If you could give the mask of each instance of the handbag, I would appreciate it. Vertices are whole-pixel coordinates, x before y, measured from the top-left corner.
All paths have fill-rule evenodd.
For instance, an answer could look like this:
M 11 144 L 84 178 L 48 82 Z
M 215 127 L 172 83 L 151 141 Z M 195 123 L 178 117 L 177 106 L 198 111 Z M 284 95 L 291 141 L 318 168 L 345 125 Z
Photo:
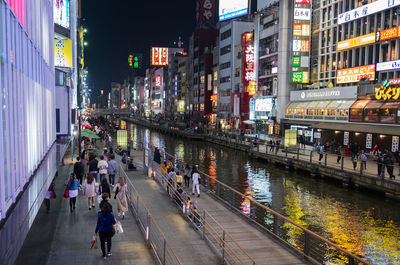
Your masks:
M 64 192 L 64 198 L 69 198 L 69 189 L 68 185 L 67 185 Z
M 56 194 L 54 190 L 52 190 L 51 193 L 50 197 L 51 199 L 55 199 L 56 198 Z
M 112 236 L 113 236 L 118 232 L 117 227 L 116 225 L 112 225 Z
M 101 195 L 98 195 L 97 199 L 99 205 L 101 203 L 103 199 L 102 198 L 102 194 L 100 194 Z
M 115 191 L 114 199 L 116 199 L 116 197 L 119 191 L 119 187 L 117 185 L 116 193 Z
M 119 220 L 116 224 L 118 234 L 119 233 L 123 233 L 123 229 L 120 221 Z

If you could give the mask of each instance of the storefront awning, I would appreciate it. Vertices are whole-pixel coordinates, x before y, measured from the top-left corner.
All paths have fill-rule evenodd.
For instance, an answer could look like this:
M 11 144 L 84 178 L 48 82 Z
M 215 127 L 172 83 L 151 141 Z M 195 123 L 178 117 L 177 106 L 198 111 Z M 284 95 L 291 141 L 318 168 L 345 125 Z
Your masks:
M 386 102 L 379 108 L 384 109 L 399 109 L 400 105 L 400 102 Z
M 354 102 L 354 100 L 333 100 L 335 101 L 330 101 L 326 108 L 329 109 L 346 109 L 350 108 L 350 107 Z
M 351 109 L 364 109 L 364 107 L 370 102 L 369 98 L 368 100 L 359 100 L 355 102 L 354 103 L 353 105 L 352 103 Z
M 379 109 L 383 104 L 383 102 L 381 101 L 375 100 L 371 100 L 365 107 L 365 109 Z
M 371 124 L 363 124 L 341 123 L 334 123 L 328 122 L 322 123 L 316 123 L 311 126 L 312 128 L 319 129 L 346 131 L 365 133 L 381 134 L 388 135 L 400 135 L 400 125 L 394 125 L 394 126 L 379 124 L 375 125 Z
M 287 107 L 287 109 L 301 109 L 306 107 L 310 102 L 291 102 Z

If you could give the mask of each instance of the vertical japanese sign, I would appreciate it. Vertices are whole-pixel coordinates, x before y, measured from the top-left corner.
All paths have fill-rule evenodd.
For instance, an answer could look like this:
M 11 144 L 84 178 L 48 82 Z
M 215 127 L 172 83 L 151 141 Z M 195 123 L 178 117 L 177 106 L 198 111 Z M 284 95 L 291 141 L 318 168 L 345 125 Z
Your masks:
M 366 137 L 366 148 L 368 149 L 372 149 L 372 134 L 367 134 Z
M 248 93 L 251 96 L 255 94 L 257 90 L 257 86 L 255 70 L 255 64 L 254 41 L 254 32 L 246 32 L 242 34 L 242 62 L 243 68 L 242 66 L 243 71 L 242 73 L 243 91 Z
M 215 19 L 215 0 L 198 0 L 197 5 L 197 20 L 198 24 L 201 24 L 206 22 L 213 23 Z
M 311 26 L 311 19 L 312 15 L 311 0 L 294 0 L 293 21 L 293 30 L 292 34 L 293 38 L 292 53 L 292 83 L 309 83 L 310 48 Z
M 151 63 L 152 65 L 163 66 L 168 65 L 168 60 L 169 50 L 168 48 L 156 47 L 152 47 L 151 50 Z
M 72 41 L 68 39 L 54 39 L 54 46 L 55 44 L 54 50 L 55 66 L 62 67 L 67 67 L 71 68 L 73 66 L 72 61 Z
M 392 139 L 392 150 L 390 151 L 394 152 L 397 152 L 399 149 L 399 136 L 393 136 Z
M 344 138 L 343 145 L 345 146 L 349 144 L 349 132 L 344 132 Z

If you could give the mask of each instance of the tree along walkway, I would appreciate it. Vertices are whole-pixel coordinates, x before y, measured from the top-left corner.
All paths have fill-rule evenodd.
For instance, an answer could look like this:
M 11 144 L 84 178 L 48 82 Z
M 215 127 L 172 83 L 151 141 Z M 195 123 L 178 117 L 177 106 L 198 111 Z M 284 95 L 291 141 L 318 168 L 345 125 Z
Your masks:
M 278 243 L 265 233 L 259 230 L 242 218 L 206 193 L 203 192 L 200 197 L 189 195 L 197 202 L 198 210 L 201 214 L 202 210 L 206 210 L 212 217 L 239 245 L 257 264 L 272 264 L 276 265 L 303 264 L 308 264 L 304 259 L 294 254 L 285 247 Z M 147 194 L 151 198 L 154 192 L 165 194 L 167 197 L 165 190 L 158 185 L 156 181 L 151 178 L 146 177 L 142 175 L 143 159 L 143 152 L 139 151 L 133 151 L 135 165 L 138 169 L 137 173 L 128 173 L 135 176 L 133 179 L 136 183 L 138 189 L 145 184 L 153 188 L 142 193 Z M 174 201 L 165 199 L 164 203 L 169 202 L 168 211 L 171 211 L 172 204 L 175 204 L 176 211 L 182 216 L 182 209 L 178 207 Z M 191 195 L 191 190 L 186 189 L 187 193 Z M 158 209 L 161 206 L 154 205 L 152 206 Z M 247 260 L 244 256 L 243 260 Z
M 152 254 L 146 245 L 143 237 L 132 214 L 127 213 L 124 220 L 121 221 L 125 233 L 114 235 L 112 242 L 112 256 L 105 261 L 102 258 L 99 239 L 98 237 L 99 248 L 95 250 L 90 248 L 97 220 L 97 216 L 99 209 L 96 197 L 96 208 L 89 211 L 88 205 L 86 197 L 79 195 L 77 199 L 76 210 L 71 213 L 69 207 L 69 199 L 63 198 L 64 189 L 64 181 L 68 179 L 69 174 L 73 171 L 73 162 L 69 159 L 70 163 L 59 168 L 55 191 L 58 198 L 51 200 L 51 208 L 49 213 L 46 213 L 46 206 L 43 204 L 25 241 L 17 261 L 16 265 L 43 264 L 55 265 L 62 264 L 70 264 L 81 265 L 98 264 L 104 262 L 108 264 L 139 264 L 144 265 L 151 264 L 155 264 Z M 112 204 L 114 213 L 118 212 L 115 199 L 109 199 Z

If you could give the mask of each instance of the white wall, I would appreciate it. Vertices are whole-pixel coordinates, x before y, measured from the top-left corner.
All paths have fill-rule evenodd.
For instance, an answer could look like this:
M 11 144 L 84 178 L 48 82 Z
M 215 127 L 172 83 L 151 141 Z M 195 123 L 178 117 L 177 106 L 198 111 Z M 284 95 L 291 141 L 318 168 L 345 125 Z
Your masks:
M 69 103 L 71 98 L 68 92 L 68 88 L 67 88 L 63 86 L 56 86 L 55 89 L 56 100 L 56 104 L 54 112 L 55 112 L 54 115 L 56 115 L 56 109 L 60 109 L 60 131 L 55 133 L 57 134 L 55 135 L 68 135 L 69 133 Z M 56 122 L 55 125 L 54 129 L 56 130 Z

